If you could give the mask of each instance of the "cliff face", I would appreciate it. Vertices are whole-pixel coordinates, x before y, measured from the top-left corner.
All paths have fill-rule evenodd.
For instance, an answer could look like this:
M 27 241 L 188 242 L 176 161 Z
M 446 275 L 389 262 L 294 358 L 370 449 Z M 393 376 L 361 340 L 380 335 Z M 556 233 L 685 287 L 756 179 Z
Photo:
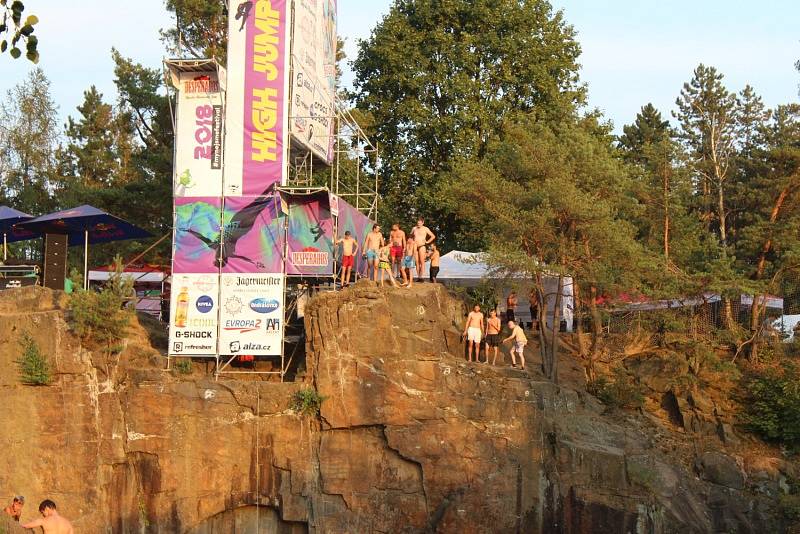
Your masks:
M 3 414 L 0 438 L 0 491 L 29 498 L 23 518 L 33 518 L 38 500 L 51 497 L 82 532 L 252 532 L 350 532 L 649 532 L 780 531 L 775 506 L 778 487 L 789 468 L 778 458 L 743 461 L 718 446 L 688 459 L 664 451 L 663 443 L 688 439 L 638 415 L 606 416 L 600 404 L 579 387 L 553 386 L 535 373 L 464 362 L 459 337 L 463 308 L 439 286 L 421 285 L 413 290 L 379 290 L 366 284 L 341 292 L 322 295 L 311 301 L 306 312 L 308 383 L 283 384 L 251 381 L 213 381 L 200 372 L 185 376 L 158 369 L 159 357 L 148 345 L 145 332 L 134 325 L 128 346 L 119 357 L 106 357 L 83 349 L 68 332 L 60 295 L 37 287 L 0 292 L 0 404 Z M 24 330 L 32 334 L 57 371 L 52 385 L 43 387 L 21 386 L 14 362 L 20 352 L 16 341 Z M 299 416 L 288 409 L 293 392 L 313 385 L 325 398 L 319 418 Z

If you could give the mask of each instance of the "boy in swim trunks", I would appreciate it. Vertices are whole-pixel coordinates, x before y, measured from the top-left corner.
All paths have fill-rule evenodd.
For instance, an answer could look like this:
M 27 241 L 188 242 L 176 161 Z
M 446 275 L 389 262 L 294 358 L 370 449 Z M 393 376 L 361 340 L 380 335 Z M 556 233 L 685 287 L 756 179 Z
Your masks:
M 431 283 L 436 283 L 438 274 L 440 269 L 440 253 L 438 249 L 435 244 L 430 244 L 430 251 L 427 256 L 430 261 L 430 274 L 429 278 Z
M 341 266 L 342 270 L 341 275 L 341 286 L 349 285 L 351 272 L 355 262 L 354 263 L 355 255 L 359 246 L 356 240 L 351 235 L 351 231 L 346 231 L 343 238 L 336 241 L 334 246 L 342 245 L 342 257 Z
M 401 273 L 403 277 L 403 285 L 409 287 L 413 287 L 413 277 L 412 270 L 415 265 L 414 257 L 416 250 L 415 241 L 408 239 L 405 246 L 404 255 L 401 266 Z
M 486 363 L 489 364 L 489 357 L 490 349 L 494 347 L 494 356 L 492 365 L 496 365 L 496 360 L 498 355 L 500 342 L 499 338 L 501 327 L 501 322 L 496 310 L 491 310 L 489 318 L 487 321 L 485 350 L 486 356 Z
M 404 248 L 406 244 L 406 235 L 404 231 L 400 229 L 398 224 L 393 224 L 390 234 L 392 268 L 392 272 L 396 278 L 402 269 L 402 262 L 404 254 Z
M 468 315 L 465 328 L 463 335 L 467 339 L 468 347 L 468 361 L 472 363 L 473 346 L 475 350 L 475 362 L 479 362 L 480 345 L 483 334 L 484 322 L 484 316 L 480 310 L 480 306 L 476 304 L 473 309 Z
M 416 246 L 416 250 L 415 257 L 418 281 L 421 282 L 424 277 L 424 269 L 427 253 L 427 245 L 433 242 L 437 237 L 432 233 L 430 229 L 424 226 L 424 219 L 418 219 L 416 227 L 412 231 L 411 236 Z
M 394 287 L 398 286 L 392 273 L 390 256 L 391 252 L 391 248 L 389 245 L 385 245 L 380 248 L 378 253 L 380 277 L 380 286 L 384 287 L 384 277 L 386 274 Z
M 527 339 L 521 327 L 519 326 L 513 320 L 508 322 L 508 327 L 512 332 L 510 336 L 502 341 L 505 343 L 513 340 L 513 344 L 511 352 L 512 363 L 512 367 L 517 367 L 515 356 L 515 352 L 519 355 L 521 363 L 521 367 L 524 371 L 525 367 L 524 348 L 527 343 Z
M 372 280 L 377 282 L 377 277 L 379 265 L 378 255 L 379 249 L 385 245 L 385 242 L 381 232 L 381 228 L 378 224 L 374 224 L 372 230 L 365 238 L 363 247 L 364 253 L 364 258 L 367 260 L 368 268 L 372 267 Z M 368 271 L 368 279 L 369 277 L 369 269 Z

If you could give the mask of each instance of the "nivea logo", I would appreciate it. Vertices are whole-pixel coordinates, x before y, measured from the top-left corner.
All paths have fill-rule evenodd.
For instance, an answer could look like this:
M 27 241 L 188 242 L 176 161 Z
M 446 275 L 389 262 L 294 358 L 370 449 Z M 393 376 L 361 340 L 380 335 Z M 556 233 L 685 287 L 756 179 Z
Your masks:
M 206 295 L 202 295 L 204 296 L 199 297 L 196 302 L 196 306 L 197 310 L 201 313 L 207 313 L 211 311 L 214 306 L 214 302 L 212 298 Z
M 272 312 L 276 310 L 280 307 L 280 303 L 276 300 L 273 299 L 269 300 L 265 298 L 258 298 L 253 300 L 249 303 L 249 307 L 254 311 L 258 313 L 267 314 Z

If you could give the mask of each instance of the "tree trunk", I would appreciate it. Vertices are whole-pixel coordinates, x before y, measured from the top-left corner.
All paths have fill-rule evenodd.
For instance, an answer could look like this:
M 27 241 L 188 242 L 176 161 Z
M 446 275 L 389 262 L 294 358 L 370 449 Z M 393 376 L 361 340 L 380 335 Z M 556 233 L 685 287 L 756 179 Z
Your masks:
M 602 332 L 602 320 L 597 305 L 597 288 L 593 286 L 590 289 L 589 308 L 592 319 L 592 336 L 589 356 L 590 364 L 590 370 L 591 379 L 594 380 L 596 374 L 594 365 L 597 359 L 600 339 Z
M 724 248 L 727 244 L 726 219 L 724 196 L 724 191 L 723 182 L 721 179 L 718 183 L 718 202 L 717 202 L 719 225 L 720 241 Z
M 669 191 L 669 182 L 670 176 L 668 164 L 664 163 L 662 178 L 664 214 L 663 241 L 665 264 L 669 265 L 670 247 L 670 214 Z
M 556 384 L 558 383 L 558 367 L 559 337 L 561 314 L 561 309 L 563 286 L 563 275 L 559 275 L 558 280 L 557 289 L 553 314 L 553 319 L 550 338 L 550 345 L 547 352 L 548 362 L 546 371 L 546 377 Z

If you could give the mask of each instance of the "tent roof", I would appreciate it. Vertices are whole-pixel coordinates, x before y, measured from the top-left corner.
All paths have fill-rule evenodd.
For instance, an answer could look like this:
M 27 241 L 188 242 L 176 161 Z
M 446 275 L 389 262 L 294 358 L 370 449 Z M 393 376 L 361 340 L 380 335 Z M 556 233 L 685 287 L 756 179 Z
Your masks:
M 483 253 L 478 253 L 459 251 L 452 251 L 440 257 L 440 271 L 437 278 L 446 280 L 459 279 L 479 280 L 487 276 L 489 269 L 485 262 L 480 261 L 484 255 Z
M 150 283 L 154 282 L 159 283 L 165 281 L 168 276 L 167 273 L 147 271 L 124 271 L 121 275 L 127 278 L 132 278 L 134 282 L 146 282 Z M 107 271 L 91 270 L 89 273 L 89 281 L 108 281 L 114 273 Z

